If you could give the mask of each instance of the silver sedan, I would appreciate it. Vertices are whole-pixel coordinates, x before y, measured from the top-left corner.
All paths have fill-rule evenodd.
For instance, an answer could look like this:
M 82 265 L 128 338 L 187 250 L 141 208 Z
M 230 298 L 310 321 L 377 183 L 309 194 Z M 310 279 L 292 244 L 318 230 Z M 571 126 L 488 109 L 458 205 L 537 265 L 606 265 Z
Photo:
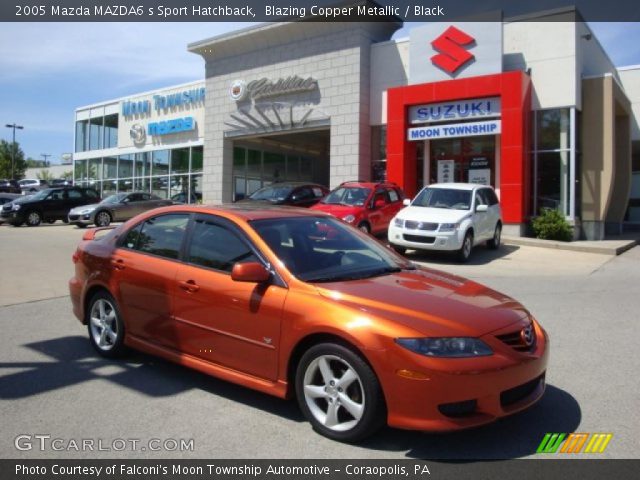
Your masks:
M 88 205 L 76 207 L 69 212 L 68 216 L 69 222 L 83 228 L 90 224 L 94 224 L 99 227 L 108 226 L 111 222 L 118 221 L 125 221 L 145 211 L 156 208 L 173 204 L 172 200 L 162 199 L 158 196 L 143 192 L 131 192 L 127 193 L 120 193 L 109 196 L 97 204 Z

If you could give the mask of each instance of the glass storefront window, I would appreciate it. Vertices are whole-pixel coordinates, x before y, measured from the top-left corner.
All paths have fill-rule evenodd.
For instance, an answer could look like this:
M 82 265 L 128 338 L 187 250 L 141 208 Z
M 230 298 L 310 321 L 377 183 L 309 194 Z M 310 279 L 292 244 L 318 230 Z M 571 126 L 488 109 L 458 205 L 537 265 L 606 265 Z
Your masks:
M 546 208 L 560 210 L 564 215 L 569 215 L 568 193 L 569 193 L 570 178 L 569 151 L 563 151 L 561 152 L 550 152 L 538 153 L 537 190 L 537 203 L 539 212 Z
M 105 198 L 111 195 L 116 193 L 117 189 L 117 181 L 112 179 L 108 180 L 104 180 L 103 185 L 102 198 Z
M 102 177 L 102 158 L 96 159 L 90 159 L 88 165 L 88 180 L 100 180 Z
M 133 180 L 131 179 L 120 179 L 122 180 L 118 180 L 118 193 L 123 192 L 128 192 L 133 191 Z
M 76 121 L 75 151 L 76 152 L 82 152 L 88 150 L 88 120 Z
M 551 110 L 545 110 L 537 112 L 537 150 L 549 150 L 566 149 L 571 148 L 569 132 L 570 125 L 569 114 L 569 109 L 553 109 Z
M 188 195 L 189 185 L 189 175 L 172 175 L 170 181 L 170 189 L 169 196 L 170 198 L 178 194 Z
M 252 177 L 261 178 L 262 174 L 262 152 L 260 151 L 250 149 L 247 153 L 247 176 Z
M 264 159 L 263 163 L 264 173 L 264 180 L 271 181 L 281 181 L 286 179 L 286 168 L 285 155 L 278 153 L 264 152 Z
M 164 199 L 168 198 L 169 176 L 164 176 L 162 177 L 153 177 L 151 180 L 151 193 L 160 197 Z
M 151 175 L 151 152 L 146 152 L 142 153 L 135 154 L 135 177 L 143 177 Z
M 105 157 L 103 164 L 103 177 L 101 178 L 108 179 L 113 179 L 117 178 L 117 166 L 118 162 L 116 157 Z
M 104 148 L 113 148 L 117 147 L 118 137 L 118 116 L 119 115 L 115 114 L 104 116 Z
M 202 203 L 202 189 L 203 177 L 200 173 L 200 175 L 191 175 L 191 183 L 190 192 L 191 201 L 197 203 Z
M 299 179 L 299 157 L 296 155 L 287 155 L 286 172 L 286 179 L 289 181 L 295 181 Z
M 152 157 L 153 161 L 152 170 L 152 175 L 156 176 L 159 175 L 165 175 L 169 173 L 169 150 L 162 150 L 153 152 Z
M 75 160 L 74 163 L 74 178 L 76 183 L 86 180 L 87 176 L 87 160 Z
M 150 178 L 146 177 L 137 177 L 134 181 L 134 190 L 137 191 L 149 192 L 150 190 Z
M 192 147 L 191 152 L 192 157 L 191 158 L 191 173 L 201 172 L 203 169 L 203 147 Z
M 189 148 L 184 148 L 182 149 L 175 149 L 171 151 L 171 174 L 182 173 L 189 173 Z
M 89 119 L 89 150 L 103 149 L 103 144 L 104 126 L 103 128 L 104 117 L 98 117 Z
M 133 172 L 134 154 L 128 155 L 120 155 L 118 165 L 118 173 L 117 177 L 122 178 L 133 177 Z
M 313 177 L 313 159 L 308 157 L 301 157 L 300 160 L 300 177 L 299 177 L 301 181 L 312 181 Z

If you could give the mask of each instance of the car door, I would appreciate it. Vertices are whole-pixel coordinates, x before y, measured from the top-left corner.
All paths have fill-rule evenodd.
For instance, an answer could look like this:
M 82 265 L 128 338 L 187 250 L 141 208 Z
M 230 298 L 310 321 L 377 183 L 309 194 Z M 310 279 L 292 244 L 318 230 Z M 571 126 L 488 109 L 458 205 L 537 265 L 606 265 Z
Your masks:
M 114 218 L 115 221 L 124 221 L 134 217 L 136 215 L 142 211 L 139 208 L 141 201 L 141 195 L 136 193 L 132 193 L 127 195 L 113 208 Z
M 488 227 L 490 230 L 489 234 L 492 236 L 495 229 L 496 224 L 501 220 L 501 210 L 497 196 L 494 190 L 490 188 L 483 188 L 482 192 L 489 206 L 489 222 Z
M 197 215 L 194 220 L 185 255 L 185 263 L 179 267 L 176 282 L 177 287 L 173 315 L 181 350 L 189 354 L 220 365 L 265 379 L 275 380 L 277 376 L 277 355 L 280 336 L 281 318 L 287 289 L 272 283 L 267 285 L 233 281 L 230 274 L 235 262 L 262 261 L 258 253 L 241 230 L 230 221 L 211 215 Z
M 484 196 L 481 192 L 481 189 L 476 189 L 474 196 L 474 211 L 473 215 L 474 221 L 475 241 L 480 242 L 488 238 L 489 225 L 491 216 L 488 209 L 488 204 Z M 487 210 L 483 212 L 476 211 L 481 204 L 487 206 Z
M 395 216 L 404 206 L 402 202 L 403 198 L 399 190 L 389 187 L 391 188 L 387 188 L 387 194 L 389 202 L 388 206 L 386 208 L 386 216 L 387 228 L 391 221 Z
M 63 218 L 65 214 L 65 207 L 67 200 L 65 199 L 66 193 L 61 190 L 52 190 L 42 202 L 40 206 L 43 215 L 45 219 L 52 219 Z
M 295 188 L 290 197 L 292 206 L 305 207 L 309 207 L 317 203 L 317 199 L 313 192 L 311 188 L 307 186 Z
M 175 213 L 156 216 L 138 224 L 124 235 L 113 255 L 111 261 L 113 268 L 112 280 L 118 291 L 118 302 L 129 334 L 174 349 L 179 348 L 179 342 L 171 320 L 171 304 L 176 288 L 175 281 L 186 230 L 190 215 L 185 213 Z
M 388 200 L 386 192 L 384 189 L 376 189 L 372 197 L 371 203 L 369 206 L 369 212 L 368 216 L 371 227 L 371 233 L 377 233 L 387 228 L 388 224 L 386 221 L 387 214 L 385 209 L 388 204 Z M 375 207 L 378 202 L 383 202 L 382 207 Z

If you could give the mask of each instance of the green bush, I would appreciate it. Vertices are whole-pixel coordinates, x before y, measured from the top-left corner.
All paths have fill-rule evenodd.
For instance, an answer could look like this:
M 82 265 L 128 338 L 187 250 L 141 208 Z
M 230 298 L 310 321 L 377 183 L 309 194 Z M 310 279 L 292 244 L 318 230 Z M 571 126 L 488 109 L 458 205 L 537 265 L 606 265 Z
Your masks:
M 532 227 L 536 238 L 551 240 L 567 241 L 565 242 L 572 241 L 573 235 L 572 227 L 558 210 L 548 209 L 543 209 L 542 214 L 532 220 Z

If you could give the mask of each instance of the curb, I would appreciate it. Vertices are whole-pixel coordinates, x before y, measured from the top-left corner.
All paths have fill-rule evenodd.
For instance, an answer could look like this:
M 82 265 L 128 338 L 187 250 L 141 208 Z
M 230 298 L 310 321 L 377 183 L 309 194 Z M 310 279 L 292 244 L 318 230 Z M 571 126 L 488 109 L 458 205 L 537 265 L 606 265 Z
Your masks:
M 634 247 L 638 244 L 638 240 L 615 240 L 593 241 L 584 241 L 564 242 L 523 237 L 503 237 L 503 243 L 513 245 L 538 247 L 587 253 L 603 254 L 613 256 L 619 255 Z

